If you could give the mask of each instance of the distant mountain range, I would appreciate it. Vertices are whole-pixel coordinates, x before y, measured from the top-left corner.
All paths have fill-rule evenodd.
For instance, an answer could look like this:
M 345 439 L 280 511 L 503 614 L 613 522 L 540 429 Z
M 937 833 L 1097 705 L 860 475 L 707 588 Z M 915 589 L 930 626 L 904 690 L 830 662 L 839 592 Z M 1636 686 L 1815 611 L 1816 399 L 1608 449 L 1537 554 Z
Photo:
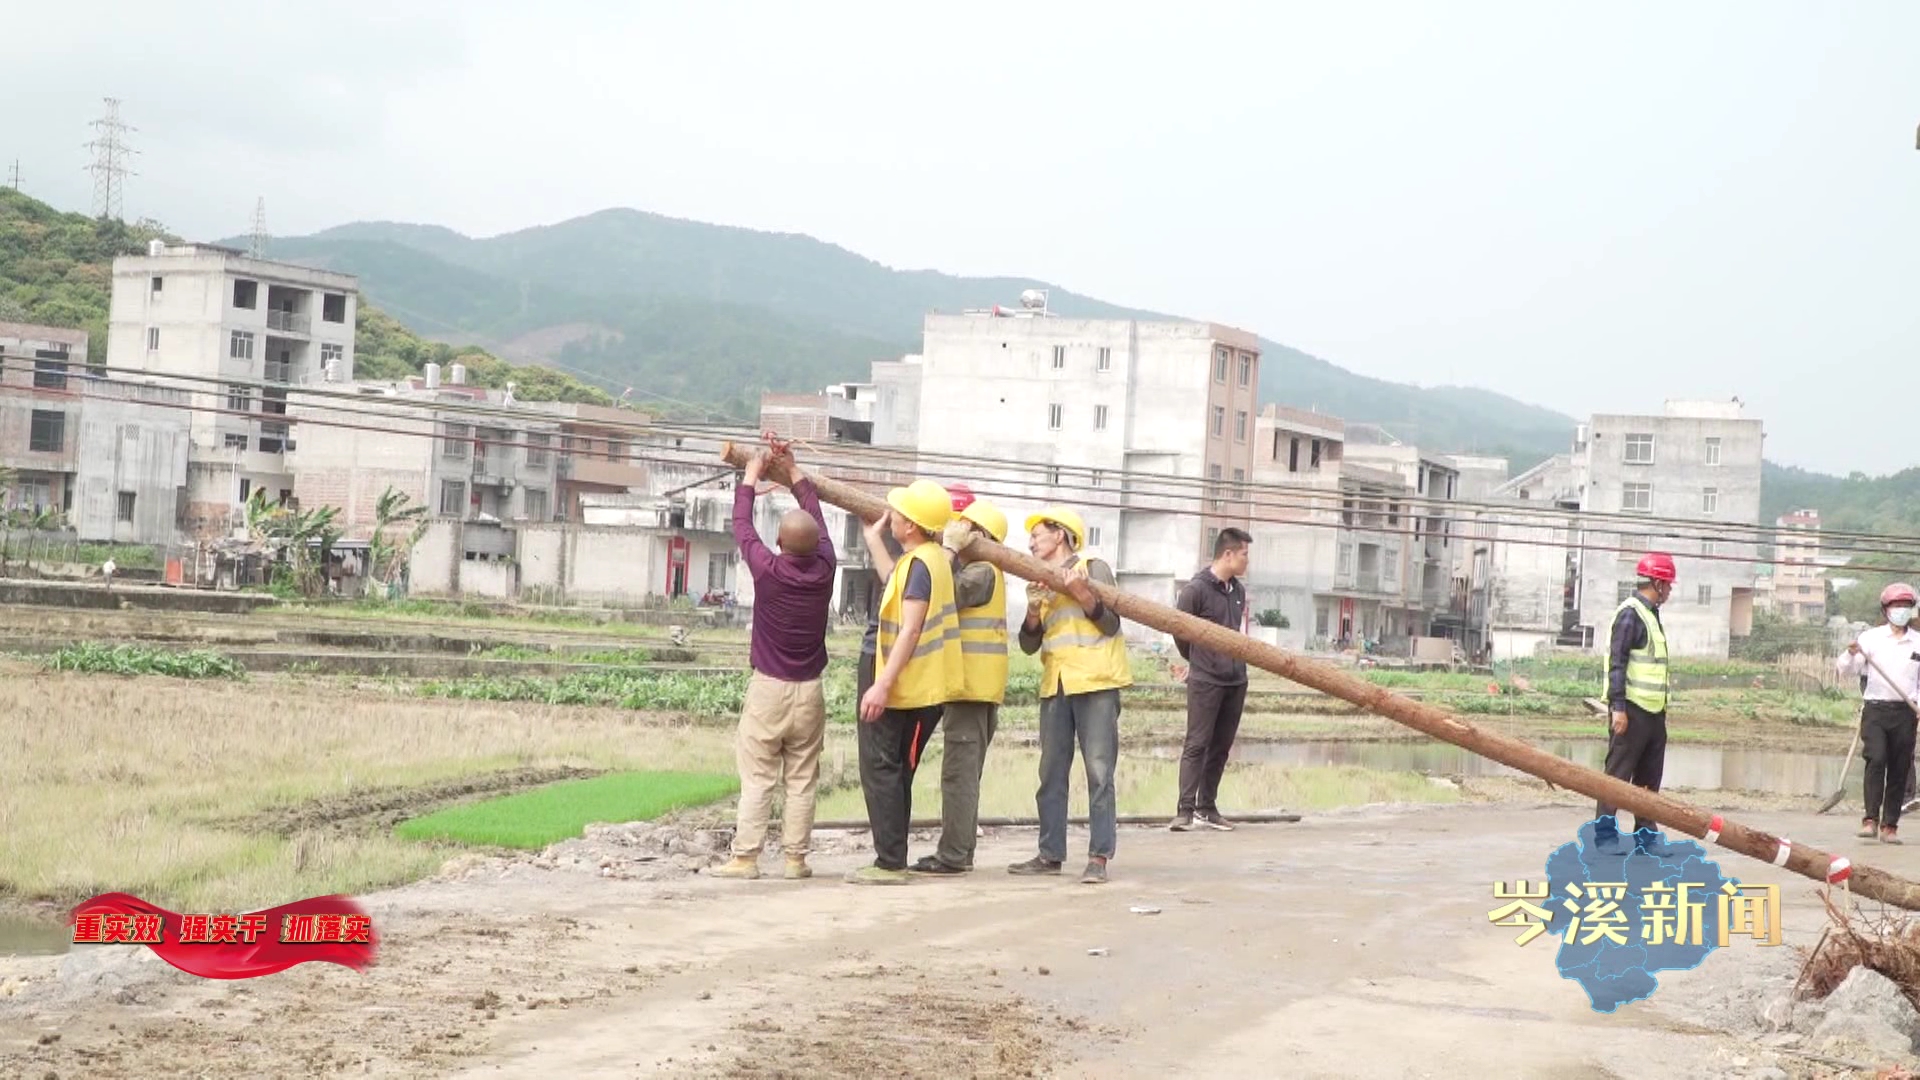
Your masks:
M 917 351 L 924 314 L 1014 303 L 1025 288 L 1048 288 L 1051 310 L 1068 317 L 1169 318 L 1163 313 L 1121 307 L 1028 278 L 960 277 L 932 271 L 897 270 L 809 237 L 690 222 L 632 210 L 608 210 L 559 223 L 478 240 L 439 226 L 364 221 L 271 243 L 270 256 L 357 274 L 368 299 L 420 334 L 455 344 L 478 344 L 514 362 L 545 362 L 607 386 L 692 403 L 724 414 L 751 417 L 763 390 L 804 391 L 866 376 L 869 362 Z M 1458 387 L 1423 388 L 1361 376 L 1277 342 L 1263 339 L 1261 398 L 1382 426 L 1401 440 L 1442 452 L 1476 452 L 1510 456 L 1517 470 L 1568 446 L 1575 420 L 1490 391 Z

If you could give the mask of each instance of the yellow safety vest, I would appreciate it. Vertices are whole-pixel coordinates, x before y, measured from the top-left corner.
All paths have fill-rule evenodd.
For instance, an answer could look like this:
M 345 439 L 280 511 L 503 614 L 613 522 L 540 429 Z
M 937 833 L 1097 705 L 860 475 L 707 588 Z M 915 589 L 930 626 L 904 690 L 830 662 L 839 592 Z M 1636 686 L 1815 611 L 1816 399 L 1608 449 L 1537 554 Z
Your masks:
M 943 548 L 929 540 L 898 558 L 884 591 L 877 629 L 876 672 L 884 671 L 901 627 L 905 587 L 914 562 L 926 566 L 932 583 L 932 592 L 916 649 L 894 685 L 888 701 L 889 709 L 914 709 L 941 705 L 960 696 L 964 677 L 961 635 L 955 603 L 952 575 Z
M 1040 696 L 1046 698 L 1124 688 L 1132 685 L 1130 666 L 1123 634 L 1107 637 L 1070 595 L 1055 592 L 1042 607 L 1043 631 L 1041 653 L 1043 669 Z
M 1632 594 L 1616 609 L 1615 619 L 1628 610 L 1633 611 L 1646 629 L 1646 643 L 1629 653 L 1625 676 L 1625 696 L 1628 701 L 1651 713 L 1659 713 L 1666 709 L 1669 696 L 1667 641 L 1659 621 L 1638 594 Z M 1608 646 L 1603 676 L 1603 694 L 1611 679 L 1612 649 Z
M 993 576 L 993 593 L 986 603 L 976 607 L 960 608 L 958 613 L 964 677 L 962 690 L 956 701 L 1003 703 L 1009 668 L 1008 634 L 1004 575 L 997 567 L 989 567 Z

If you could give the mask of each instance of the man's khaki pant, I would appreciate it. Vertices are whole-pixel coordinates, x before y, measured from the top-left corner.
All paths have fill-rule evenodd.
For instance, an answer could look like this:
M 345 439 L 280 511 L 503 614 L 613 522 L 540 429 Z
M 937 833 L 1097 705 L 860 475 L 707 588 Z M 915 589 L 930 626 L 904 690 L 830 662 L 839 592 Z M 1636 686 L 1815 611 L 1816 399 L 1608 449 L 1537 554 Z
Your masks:
M 774 791 L 784 778 L 786 796 L 783 814 L 783 852 L 791 859 L 809 854 L 820 756 L 824 739 L 825 716 L 823 683 L 818 679 L 802 682 L 781 681 L 756 672 L 750 680 L 738 731 L 736 753 L 741 789 L 733 854 L 757 858 L 765 842 Z

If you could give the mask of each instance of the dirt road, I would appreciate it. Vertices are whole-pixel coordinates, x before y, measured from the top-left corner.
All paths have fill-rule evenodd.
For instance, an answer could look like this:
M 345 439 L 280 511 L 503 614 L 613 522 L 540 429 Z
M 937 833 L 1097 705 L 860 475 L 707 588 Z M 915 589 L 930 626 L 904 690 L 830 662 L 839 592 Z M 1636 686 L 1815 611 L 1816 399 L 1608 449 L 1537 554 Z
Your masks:
M 1814 1075 L 1808 1062 L 1761 1047 L 1754 1008 L 1784 991 L 1798 965 L 1790 950 L 1737 941 L 1690 973 L 1662 973 L 1655 997 L 1603 1016 L 1554 967 L 1552 938 L 1517 947 L 1511 930 L 1487 924 L 1493 880 L 1542 879 L 1548 851 L 1572 838 L 1581 814 L 1555 807 L 1466 806 L 1352 811 L 1216 835 L 1125 829 L 1109 886 L 1009 877 L 1001 867 L 1032 852 L 1033 833 L 1017 830 L 985 839 L 974 876 L 862 890 L 836 879 L 866 857 L 843 841 L 810 882 L 723 882 L 691 874 L 652 881 L 605 880 L 598 867 L 478 861 L 433 881 L 365 898 L 385 936 L 380 966 L 363 975 L 318 963 L 245 983 L 206 982 L 181 975 L 133 947 L 102 947 L 64 957 L 0 961 L 0 1074 L 38 1077 L 311 1075 L 631 1077 L 988 1076 L 1157 1077 L 1649 1077 Z M 1865 846 L 1849 838 L 1848 817 L 1765 811 L 1742 819 L 1909 875 L 1920 871 L 1920 849 Z M 1812 945 L 1823 922 L 1811 882 L 1722 852 L 1721 867 L 1735 877 L 1784 885 L 1788 944 Z

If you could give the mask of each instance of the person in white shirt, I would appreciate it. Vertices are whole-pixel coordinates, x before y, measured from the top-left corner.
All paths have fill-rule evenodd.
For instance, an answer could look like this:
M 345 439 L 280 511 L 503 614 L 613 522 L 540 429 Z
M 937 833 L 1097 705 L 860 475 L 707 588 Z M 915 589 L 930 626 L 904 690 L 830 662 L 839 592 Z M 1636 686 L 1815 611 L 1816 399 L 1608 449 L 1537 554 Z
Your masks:
M 1863 633 L 1838 659 L 1837 667 L 1842 676 L 1867 676 L 1860 732 L 1865 768 L 1865 814 L 1858 836 L 1871 839 L 1877 830 L 1882 843 L 1899 844 L 1897 828 L 1915 752 L 1916 727 L 1920 725 L 1920 631 L 1907 629 L 1920 596 L 1906 583 L 1893 583 L 1884 589 L 1879 600 L 1888 622 Z

